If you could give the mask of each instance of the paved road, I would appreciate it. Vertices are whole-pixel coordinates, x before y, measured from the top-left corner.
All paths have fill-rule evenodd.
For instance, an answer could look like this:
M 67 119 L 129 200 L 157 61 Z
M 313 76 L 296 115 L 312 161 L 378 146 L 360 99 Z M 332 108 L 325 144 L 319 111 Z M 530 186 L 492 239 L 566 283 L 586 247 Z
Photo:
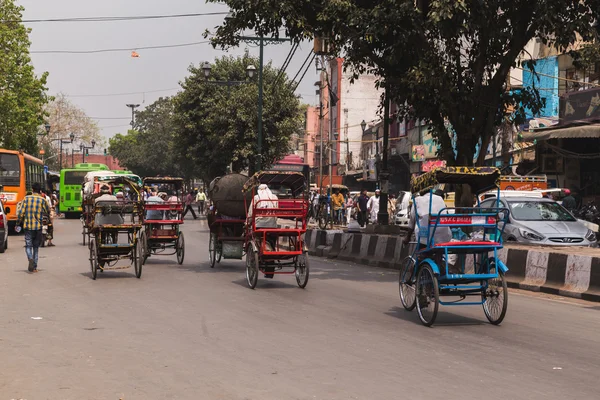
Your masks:
M 150 258 L 139 281 L 130 270 L 103 273 L 95 282 L 90 279 L 87 249 L 79 244 L 79 221 L 58 221 L 56 247 L 41 249 L 40 274 L 27 274 L 21 237 L 11 237 L 10 249 L 0 257 L 0 361 L 0 399 L 127 399 L 303 399 L 452 399 L 475 398 L 523 399 L 598 399 L 600 344 L 600 307 L 589 303 L 559 301 L 519 294 L 511 296 L 508 317 L 500 328 L 488 325 L 480 307 L 444 308 L 434 329 L 421 326 L 415 313 L 404 312 L 397 295 L 396 274 L 391 271 L 312 259 L 311 281 L 305 291 L 296 287 L 294 277 L 278 277 L 274 282 L 261 279 L 255 292 L 246 287 L 243 261 L 228 261 L 211 270 L 207 264 L 207 230 L 205 221 L 189 221 L 185 226 L 187 249 L 185 265 L 177 266 L 174 257 Z

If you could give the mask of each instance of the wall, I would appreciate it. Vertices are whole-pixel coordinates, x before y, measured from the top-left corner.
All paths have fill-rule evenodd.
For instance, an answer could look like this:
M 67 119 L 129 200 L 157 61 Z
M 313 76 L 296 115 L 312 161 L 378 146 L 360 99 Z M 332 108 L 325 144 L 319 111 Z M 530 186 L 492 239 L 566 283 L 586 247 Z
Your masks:
M 305 135 L 303 139 L 303 150 L 305 162 L 310 165 L 311 168 L 318 165 L 318 161 L 315 160 L 315 147 L 318 145 L 316 139 L 319 127 L 319 107 L 312 106 L 308 106 L 305 115 Z
M 85 156 L 85 161 L 83 161 L 81 154 L 74 154 L 73 157 L 74 164 L 85 162 L 86 163 L 99 163 L 104 164 L 108 166 L 110 170 L 124 170 L 125 168 L 120 166 L 118 160 L 110 155 L 106 155 L 92 154 Z M 63 163 L 65 168 L 70 168 L 72 163 L 71 153 L 67 155 L 63 156 Z
M 557 78 L 559 75 L 559 64 L 557 55 L 537 60 L 535 67 L 535 71 L 548 76 L 538 75 L 535 79 L 532 72 L 528 70 L 523 70 L 523 87 L 531 87 L 534 83 L 537 88 L 544 89 L 539 91 L 541 97 L 546 99 L 546 105 L 538 115 L 534 115 L 530 112 L 527 113 L 528 118 L 543 116 L 547 117 L 558 116 L 559 106 L 559 99 L 558 95 L 559 83 Z

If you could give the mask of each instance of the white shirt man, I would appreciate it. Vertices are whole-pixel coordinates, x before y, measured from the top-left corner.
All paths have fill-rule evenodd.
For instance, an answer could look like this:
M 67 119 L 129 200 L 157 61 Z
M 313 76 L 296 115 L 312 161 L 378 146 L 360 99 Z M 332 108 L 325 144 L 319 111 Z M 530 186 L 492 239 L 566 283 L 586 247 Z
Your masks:
M 437 191 L 432 195 L 429 193 L 415 198 L 410 215 L 409 224 L 409 229 L 414 231 L 418 240 L 421 245 L 427 245 L 428 238 L 427 235 L 430 218 L 430 202 L 431 204 L 431 214 L 435 215 L 439 214 L 441 210 L 447 207 L 443 199 L 441 191 Z M 438 225 L 435 231 L 433 243 L 444 243 L 449 242 L 452 238 L 452 233 L 450 227 Z M 419 225 L 416 224 L 416 217 L 417 213 L 419 218 Z M 434 227 L 432 226 L 429 232 L 433 232 Z
M 380 191 L 378 188 L 375 192 L 375 195 L 370 198 L 367 204 L 367 210 L 369 211 L 370 215 L 370 219 L 372 223 L 378 222 L 377 221 L 377 216 L 379 212 L 380 206 Z
M 261 184 L 258 188 L 257 193 L 254 197 L 253 201 L 249 208 L 248 213 L 248 217 L 252 216 L 253 207 L 258 209 L 263 208 L 278 208 L 278 197 L 272 193 L 266 184 Z M 267 228 L 273 228 L 277 227 L 277 217 L 256 217 L 256 227 Z M 269 200 L 275 200 L 273 201 L 267 201 Z

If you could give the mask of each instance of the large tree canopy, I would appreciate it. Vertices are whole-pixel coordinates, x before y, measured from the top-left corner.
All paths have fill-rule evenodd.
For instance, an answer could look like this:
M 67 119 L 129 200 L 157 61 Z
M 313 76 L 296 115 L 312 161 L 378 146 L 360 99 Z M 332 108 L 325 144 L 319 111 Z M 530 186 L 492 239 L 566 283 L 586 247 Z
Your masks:
M 192 173 L 181 159 L 175 149 L 175 143 L 177 139 L 177 133 L 174 121 L 174 105 L 173 98 L 167 97 L 162 97 L 142 111 L 136 113 L 134 129 L 129 131 L 126 135 L 118 134 L 110 139 L 110 153 L 118 159 L 120 163 L 140 176 L 176 176 L 191 177 Z
M 182 84 L 184 90 L 177 95 L 175 113 L 179 128 L 177 145 L 180 153 L 186 156 L 206 180 L 225 173 L 230 164 L 233 171 L 241 171 L 247 168 L 252 172 L 256 164 L 257 144 L 257 110 L 258 88 L 256 81 L 246 78 L 246 69 L 250 64 L 258 68 L 258 59 L 250 56 L 246 53 L 243 57 L 223 57 L 215 61 L 208 82 L 201 67 L 189 67 L 190 74 Z M 300 133 L 303 127 L 300 102 L 293 92 L 288 78 L 284 73 L 278 77 L 279 71 L 268 64 L 264 66 L 264 89 L 262 159 L 262 165 L 266 167 L 289 152 L 289 138 L 294 133 Z M 228 85 L 226 81 L 237 81 Z
M 596 34 L 592 25 L 600 16 L 600 0 L 343 0 L 335 1 L 309 0 L 208 0 L 212 2 L 225 2 L 233 13 L 216 31 L 215 45 L 226 47 L 239 44 L 238 34 L 249 29 L 263 36 L 278 36 L 282 29 L 294 40 L 309 39 L 317 35 L 329 38 L 334 54 L 345 57 L 346 64 L 355 74 L 370 73 L 380 77 L 379 84 L 386 86 L 391 98 L 401 106 L 400 115 L 418 118 L 431 123 L 434 135 L 440 146 L 440 155 L 451 164 L 472 165 L 477 143 L 486 148 L 496 128 L 505 118 L 506 110 L 512 110 L 510 117 L 517 123 L 525 117 L 525 109 L 538 111 L 544 104 L 535 88 L 506 92 L 505 85 L 509 73 L 527 43 L 534 38 L 563 50 L 578 40 L 592 41 Z M 455 144 L 448 134 L 448 121 L 456 133 Z M 477 162 L 482 163 L 486 153 L 482 151 Z
M 16 5 L 14 0 L 1 0 L 0 5 L 0 146 L 7 148 L 23 150 L 31 154 L 37 154 L 37 136 L 38 130 L 44 123 L 44 115 L 43 106 L 47 101 L 46 92 L 46 86 L 47 73 L 43 73 L 40 77 L 36 77 L 29 53 L 30 42 L 28 36 L 30 31 L 21 22 L 23 8 Z

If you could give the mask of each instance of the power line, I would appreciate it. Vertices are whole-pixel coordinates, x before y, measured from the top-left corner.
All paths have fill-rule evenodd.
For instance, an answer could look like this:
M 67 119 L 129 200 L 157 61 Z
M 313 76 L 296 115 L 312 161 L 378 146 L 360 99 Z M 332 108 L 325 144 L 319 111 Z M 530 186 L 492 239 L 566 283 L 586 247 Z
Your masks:
M 72 98 L 89 97 L 112 97 L 119 96 L 132 95 L 163 92 L 177 90 L 181 88 L 170 88 L 168 89 L 161 89 L 144 91 L 134 92 L 119 93 L 101 94 L 87 94 L 66 95 L 64 96 Z
M 312 54 L 314 60 L 313 50 L 311 49 L 308 54 L 302 65 L 294 77 L 291 81 L 294 82 L 305 66 Z M 311 62 L 312 64 L 312 59 Z
M 89 117 L 90 119 L 103 120 L 129 120 L 132 118 L 130 117 Z
M 159 15 L 129 16 L 111 16 L 89 17 L 60 18 L 40 19 L 10 20 L 1 20 L 2 23 L 32 23 L 55 22 L 110 22 L 121 21 L 144 20 L 179 18 L 183 18 L 204 16 L 227 15 L 229 12 L 210 12 L 206 13 L 195 13 L 181 14 Z
M 311 65 L 316 56 L 316 54 L 313 54 L 313 55 L 312 59 L 311 59 L 299 80 L 296 84 L 293 89 L 294 92 L 302 81 Z
M 30 53 L 35 54 L 91 54 L 96 53 L 117 52 L 137 50 L 159 49 L 170 48 L 193 46 L 210 43 L 210 41 L 202 41 L 198 42 L 195 42 L 179 44 L 164 45 L 152 46 L 136 47 L 122 48 L 102 49 L 90 50 L 46 50 L 30 51 Z
M 294 43 L 283 64 L 281 68 L 280 69 L 275 81 L 272 86 L 273 90 L 280 79 L 289 65 L 294 56 L 296 51 L 299 46 L 299 43 Z

